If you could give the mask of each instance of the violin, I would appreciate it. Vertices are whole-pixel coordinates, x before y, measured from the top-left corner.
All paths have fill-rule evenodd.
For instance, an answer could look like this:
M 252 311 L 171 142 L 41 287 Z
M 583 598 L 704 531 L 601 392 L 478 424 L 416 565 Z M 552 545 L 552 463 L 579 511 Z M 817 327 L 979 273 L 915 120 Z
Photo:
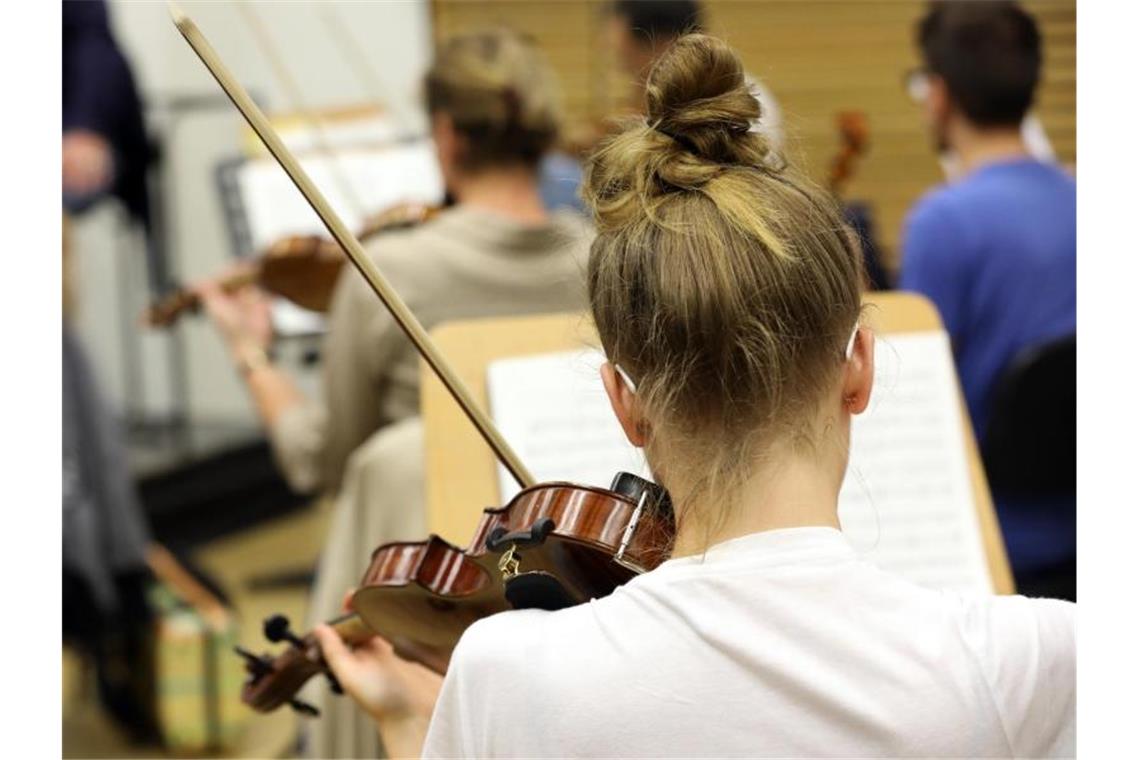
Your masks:
M 421 663 L 439 674 L 445 673 L 452 652 L 466 628 L 481 618 L 510 609 L 528 608 L 554 610 L 606 596 L 636 575 L 656 567 L 669 556 L 674 531 L 672 507 L 667 494 L 655 484 L 628 473 L 618 473 L 609 490 L 566 483 L 545 483 L 521 491 L 504 508 L 486 509 L 466 551 L 433 534 L 426 541 L 387 543 L 377 548 L 359 586 L 351 598 L 351 613 L 329 623 L 350 646 L 377 634 L 390 641 L 399 657 Z M 294 698 L 296 693 L 310 678 L 323 673 L 338 690 L 311 633 L 300 638 L 288 630 L 288 621 L 279 615 L 266 619 L 263 632 L 271 642 L 288 642 L 290 646 L 275 658 L 238 649 L 245 659 L 248 676 L 241 699 L 254 710 L 267 713 L 287 703 L 302 714 L 316 714 L 313 707 Z
M 172 5 L 175 25 L 306 199 L 354 265 L 522 490 L 503 507 L 485 509 L 471 543 L 463 550 L 434 535 L 421 542 L 387 543 L 377 548 L 350 605 L 353 613 L 332 622 L 334 629 L 351 645 L 378 634 L 390 641 L 398 655 L 443 673 L 462 632 L 479 618 L 512 608 L 558 609 L 606 595 L 639 573 L 653 569 L 670 555 L 675 532 L 672 506 L 667 493 L 654 483 L 621 472 L 608 489 L 557 482 L 538 484 L 444 357 L 424 329 L 281 140 L 247 92 L 237 83 L 193 22 Z M 250 676 L 243 690 L 243 700 L 257 711 L 268 711 L 287 703 L 304 714 L 316 711 L 293 696 L 311 676 L 327 671 L 313 635 L 297 636 L 283 617 L 275 615 L 264 623 L 269 641 L 290 643 L 290 648 L 276 658 L 240 650 Z
M 257 257 L 247 262 L 219 281 L 221 289 L 229 294 L 253 284 L 274 295 L 283 297 L 304 308 L 322 313 L 328 310 L 334 289 L 345 261 L 341 248 L 333 239 L 319 235 L 292 235 L 278 240 Z M 409 228 L 428 221 L 435 217 L 443 207 L 414 203 L 398 205 L 369 217 L 358 236 L 360 240 L 366 240 L 386 232 Z M 152 327 L 171 327 L 185 314 L 198 312 L 202 306 L 196 291 L 180 288 L 148 306 L 143 316 L 144 323 Z

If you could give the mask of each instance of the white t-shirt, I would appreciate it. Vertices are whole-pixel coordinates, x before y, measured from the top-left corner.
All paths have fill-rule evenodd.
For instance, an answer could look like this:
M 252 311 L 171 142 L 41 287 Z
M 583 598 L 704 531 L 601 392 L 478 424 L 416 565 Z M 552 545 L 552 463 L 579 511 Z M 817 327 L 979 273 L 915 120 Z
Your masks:
M 517 611 L 496 615 L 472 625 L 455 650 L 424 746 L 424 756 L 784 756 L 907 757 L 1071 756 L 1075 751 L 1075 604 L 1017 597 L 969 596 L 927 590 L 883 572 L 860 558 L 840 532 L 829 528 L 799 528 L 753 534 L 714 546 L 704 556 L 673 560 L 625 585 L 607 598 L 557 612 Z

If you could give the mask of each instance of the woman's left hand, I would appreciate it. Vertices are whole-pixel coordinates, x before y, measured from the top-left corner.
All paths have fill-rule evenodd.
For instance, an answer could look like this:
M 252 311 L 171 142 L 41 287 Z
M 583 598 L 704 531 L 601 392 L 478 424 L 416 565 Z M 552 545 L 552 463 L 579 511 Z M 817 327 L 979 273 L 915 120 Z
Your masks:
M 200 283 L 195 289 L 211 319 L 219 331 L 231 352 L 235 355 L 250 347 L 266 351 L 272 340 L 272 326 L 268 299 L 254 285 L 246 286 L 234 293 L 228 293 L 213 280 Z

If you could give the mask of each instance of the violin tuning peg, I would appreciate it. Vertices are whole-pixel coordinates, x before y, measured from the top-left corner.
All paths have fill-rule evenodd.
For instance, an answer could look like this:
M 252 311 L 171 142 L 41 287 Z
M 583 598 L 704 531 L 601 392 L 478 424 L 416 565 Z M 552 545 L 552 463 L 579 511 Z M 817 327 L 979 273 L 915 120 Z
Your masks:
M 247 670 L 254 679 L 258 678 L 273 671 L 272 663 L 266 658 L 261 656 L 255 655 L 251 652 L 239 646 L 235 646 L 234 651 L 243 658 L 246 664 Z
M 318 717 L 320 714 L 319 710 L 314 706 L 298 699 L 292 699 L 289 703 L 293 710 L 299 714 L 311 717 Z
M 299 648 L 304 648 L 304 642 L 291 631 L 289 619 L 286 616 L 278 614 L 266 618 L 263 622 L 263 633 L 270 642 L 276 643 L 286 641 Z
M 289 632 L 290 626 L 289 620 L 285 615 L 275 614 L 264 619 L 263 624 L 263 633 L 268 640 L 275 643 L 284 639 L 284 633 Z

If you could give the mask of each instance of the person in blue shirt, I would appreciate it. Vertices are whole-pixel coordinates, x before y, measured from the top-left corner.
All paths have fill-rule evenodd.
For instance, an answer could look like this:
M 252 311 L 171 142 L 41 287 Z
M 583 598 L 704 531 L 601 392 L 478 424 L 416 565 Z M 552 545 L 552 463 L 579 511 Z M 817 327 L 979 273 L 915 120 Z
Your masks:
M 957 366 L 976 435 L 984 439 L 997 382 L 1020 351 L 1076 332 L 1076 181 L 1056 165 L 1034 160 L 1022 138 L 1020 125 L 1032 103 L 1041 67 L 1041 37 L 1033 18 L 1012 2 L 936 2 L 918 25 L 918 40 L 923 60 L 924 112 L 937 151 L 953 151 L 962 172 L 950 182 L 927 193 L 912 209 L 905 222 L 899 288 L 923 293 L 936 304 L 952 340 Z M 1075 505 L 1044 505 L 1030 520 L 1004 509 L 999 497 L 998 510 L 1019 588 L 1032 589 L 1034 575 L 1051 574 L 1058 567 L 1075 568 Z

